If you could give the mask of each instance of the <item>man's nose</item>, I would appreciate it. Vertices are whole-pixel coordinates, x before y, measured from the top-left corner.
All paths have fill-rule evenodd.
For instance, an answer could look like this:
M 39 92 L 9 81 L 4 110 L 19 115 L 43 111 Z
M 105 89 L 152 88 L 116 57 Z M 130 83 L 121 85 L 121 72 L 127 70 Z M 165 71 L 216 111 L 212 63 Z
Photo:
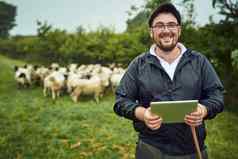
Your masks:
M 163 30 L 165 32 L 169 32 L 170 31 L 167 25 L 164 25 Z

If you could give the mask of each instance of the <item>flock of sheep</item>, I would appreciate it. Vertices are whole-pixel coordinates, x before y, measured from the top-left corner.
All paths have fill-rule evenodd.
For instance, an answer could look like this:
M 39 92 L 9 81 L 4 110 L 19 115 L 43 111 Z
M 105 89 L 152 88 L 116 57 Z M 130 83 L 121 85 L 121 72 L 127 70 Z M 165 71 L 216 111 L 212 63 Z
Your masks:
M 22 87 L 27 87 L 36 84 L 43 86 L 43 92 L 44 96 L 51 94 L 54 101 L 61 93 L 65 91 L 69 94 L 74 102 L 78 102 L 80 95 L 93 95 L 96 102 L 99 102 L 99 98 L 101 98 L 107 88 L 111 87 L 112 90 L 115 90 L 126 70 L 121 67 L 116 67 L 115 64 L 110 65 L 110 67 L 106 67 L 99 64 L 95 64 L 83 65 L 78 66 L 77 64 L 71 64 L 66 67 L 62 67 L 57 63 L 53 63 L 48 67 L 43 66 L 39 67 L 31 65 L 26 65 L 22 67 L 14 66 L 15 74 L 15 79 L 17 83 L 19 88 Z

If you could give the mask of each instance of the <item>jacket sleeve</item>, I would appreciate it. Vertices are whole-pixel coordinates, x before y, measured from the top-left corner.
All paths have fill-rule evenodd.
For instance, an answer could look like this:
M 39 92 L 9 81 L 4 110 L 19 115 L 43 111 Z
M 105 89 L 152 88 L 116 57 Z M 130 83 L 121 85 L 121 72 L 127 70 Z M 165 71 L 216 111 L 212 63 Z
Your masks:
M 205 106 L 206 106 L 208 113 L 206 119 L 210 119 L 214 118 L 217 114 L 223 111 L 224 107 L 224 101 L 223 96 L 224 88 L 220 80 L 210 62 L 204 57 L 204 59 L 202 63 L 202 97 L 200 101 L 199 102 Z
M 114 106 L 114 112 L 120 116 L 122 116 L 129 119 L 134 120 L 136 119 L 134 112 L 136 107 L 139 106 L 138 101 L 137 103 L 138 93 L 138 88 L 137 73 L 138 75 L 137 66 L 138 66 L 137 59 L 134 59 L 130 64 L 126 72 L 121 80 L 119 85 L 116 90 L 115 94 L 116 96 L 116 100 Z

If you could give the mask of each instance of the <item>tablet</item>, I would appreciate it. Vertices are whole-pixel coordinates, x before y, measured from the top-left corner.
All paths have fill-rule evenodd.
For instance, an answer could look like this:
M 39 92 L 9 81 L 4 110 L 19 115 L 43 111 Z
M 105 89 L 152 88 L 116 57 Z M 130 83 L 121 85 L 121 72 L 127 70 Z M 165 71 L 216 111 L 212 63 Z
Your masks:
M 182 101 L 169 101 L 151 102 L 151 105 L 150 103 L 152 113 L 153 113 L 163 118 L 163 123 L 183 123 L 185 115 L 190 113 L 196 110 L 198 102 L 198 100 L 184 100 Z

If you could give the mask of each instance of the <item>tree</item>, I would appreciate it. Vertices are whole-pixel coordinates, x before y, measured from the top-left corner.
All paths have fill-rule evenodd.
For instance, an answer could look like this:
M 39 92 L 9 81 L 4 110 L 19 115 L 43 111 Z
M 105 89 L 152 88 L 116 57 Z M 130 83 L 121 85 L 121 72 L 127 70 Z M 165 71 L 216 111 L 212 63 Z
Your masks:
M 170 2 L 172 1 L 170 0 L 146 0 L 146 2 L 145 9 L 149 12 L 151 12 L 158 7 L 161 3 Z
M 232 65 L 238 70 L 238 49 L 237 49 L 233 51 L 232 50 L 231 57 L 232 61 Z
M 0 1 L 0 38 L 5 38 L 9 36 L 9 31 L 15 26 L 16 26 L 15 22 L 16 10 L 16 6 L 9 4 L 5 2 Z
M 225 21 L 229 21 L 237 23 L 238 21 L 238 0 L 213 0 L 213 3 L 212 4 L 214 8 L 219 8 L 220 10 L 219 12 L 220 14 L 225 16 Z
M 137 14 L 132 18 L 129 18 L 127 21 L 127 31 L 132 32 L 130 31 L 137 30 L 134 28 L 142 26 L 147 25 L 147 22 L 150 15 L 152 11 L 156 8 L 162 3 L 167 2 L 171 2 L 171 0 L 145 0 L 146 2 L 144 6 L 143 6 L 139 12 L 139 7 L 133 6 L 131 7 L 131 11 L 130 11 L 127 13 L 131 16 L 133 16 L 133 14 Z
M 37 19 L 37 23 L 36 21 L 38 27 L 37 30 L 37 36 L 41 38 L 45 38 L 50 31 L 51 31 L 52 27 L 53 26 L 49 24 L 45 21 L 46 22 L 42 22 L 38 20 Z
M 195 13 L 194 0 L 183 0 L 181 4 L 179 4 L 185 8 L 185 14 L 182 12 L 180 13 L 184 14 L 181 16 L 187 18 L 185 19 L 182 18 L 184 24 L 186 25 L 190 25 L 194 26 L 195 24 L 195 17 L 196 17 Z

